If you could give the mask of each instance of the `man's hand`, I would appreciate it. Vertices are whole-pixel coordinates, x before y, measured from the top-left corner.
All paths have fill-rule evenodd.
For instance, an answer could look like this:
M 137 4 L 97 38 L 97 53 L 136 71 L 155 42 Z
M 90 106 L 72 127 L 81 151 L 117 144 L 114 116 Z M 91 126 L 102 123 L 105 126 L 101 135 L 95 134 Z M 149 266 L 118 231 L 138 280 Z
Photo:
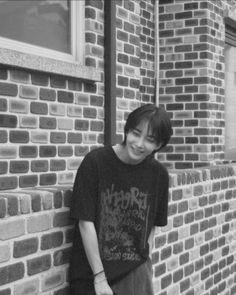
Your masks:
M 94 286 L 96 294 L 97 295 L 113 295 L 113 291 L 112 290 L 108 284 L 107 280 L 105 279 L 107 278 L 101 279 L 97 279 L 95 278 L 94 282 Z

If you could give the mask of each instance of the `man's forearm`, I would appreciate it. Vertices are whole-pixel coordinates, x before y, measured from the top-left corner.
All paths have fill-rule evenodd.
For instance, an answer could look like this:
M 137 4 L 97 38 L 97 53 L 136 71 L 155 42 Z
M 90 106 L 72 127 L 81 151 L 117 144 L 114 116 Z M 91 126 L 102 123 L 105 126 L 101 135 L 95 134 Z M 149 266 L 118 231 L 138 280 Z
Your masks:
M 98 240 L 97 235 L 94 224 L 93 222 L 79 220 L 79 227 L 82 238 L 83 243 L 87 258 L 94 275 L 94 287 L 96 295 L 113 295 L 113 294 L 112 290 L 108 284 L 101 259 L 99 251 Z
M 152 257 L 152 253 L 154 241 L 155 229 L 155 227 L 153 227 L 151 231 L 148 239 L 149 249 L 149 254 L 150 258 Z
M 99 251 L 98 240 L 97 235 L 94 224 L 93 222 L 80 220 L 79 223 L 79 227 L 82 238 L 83 243 L 87 258 L 89 262 L 91 268 L 93 272 L 93 274 L 95 274 L 103 270 L 103 267 Z

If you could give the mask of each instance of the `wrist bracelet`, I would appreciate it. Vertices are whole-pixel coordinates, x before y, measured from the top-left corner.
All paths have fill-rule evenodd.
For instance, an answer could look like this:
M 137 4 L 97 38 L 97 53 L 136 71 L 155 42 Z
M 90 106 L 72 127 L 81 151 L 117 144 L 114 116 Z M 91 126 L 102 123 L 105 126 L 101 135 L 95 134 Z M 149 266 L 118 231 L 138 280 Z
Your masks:
M 101 279 L 96 281 L 94 279 L 94 284 L 97 284 L 107 280 L 107 278 L 105 277 Z
M 105 272 L 103 271 L 105 270 L 102 270 L 94 274 L 93 275 L 94 278 L 98 275 Z

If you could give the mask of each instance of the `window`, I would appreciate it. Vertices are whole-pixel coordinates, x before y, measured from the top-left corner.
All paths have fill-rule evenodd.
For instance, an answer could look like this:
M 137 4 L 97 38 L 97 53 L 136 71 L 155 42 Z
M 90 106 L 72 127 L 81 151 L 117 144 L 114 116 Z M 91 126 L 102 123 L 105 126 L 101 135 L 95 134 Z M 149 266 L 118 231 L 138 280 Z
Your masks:
M 225 158 L 229 160 L 236 160 L 236 116 L 235 118 L 236 110 L 236 99 L 235 95 L 236 91 L 236 22 L 231 19 L 226 19 L 226 28 L 225 61 Z
M 14 48 L 22 51 L 55 58 L 65 60 L 77 61 L 82 63 L 82 54 L 78 55 L 77 52 L 81 52 L 81 48 L 75 48 L 75 44 L 83 44 L 83 35 L 81 23 L 79 26 L 77 19 L 83 19 L 83 6 L 82 8 L 83 1 L 53 0 L 38 0 L 34 1 L 22 0 L 5 0 L 0 2 L 0 41 L 3 46 L 10 49 Z
M 23 67 L 42 71 L 46 71 L 94 80 L 100 79 L 99 73 L 84 66 L 84 50 L 85 46 L 84 33 L 84 6 L 85 0 L 73 1 L 67 0 L 0 0 L 0 63 Z

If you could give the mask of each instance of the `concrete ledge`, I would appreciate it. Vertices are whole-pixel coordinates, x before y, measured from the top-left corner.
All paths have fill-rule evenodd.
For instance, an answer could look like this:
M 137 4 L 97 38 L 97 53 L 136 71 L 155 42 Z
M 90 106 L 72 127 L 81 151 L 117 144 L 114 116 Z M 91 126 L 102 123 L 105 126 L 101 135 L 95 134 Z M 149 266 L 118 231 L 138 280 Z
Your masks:
M 100 71 L 93 67 L 84 66 L 78 63 L 62 61 L 60 60 L 44 57 L 32 54 L 24 53 L 14 50 L 4 48 L 0 48 L 0 64 L 28 69 L 36 71 L 41 71 L 66 76 L 87 80 L 94 81 L 101 81 L 101 71 Z

